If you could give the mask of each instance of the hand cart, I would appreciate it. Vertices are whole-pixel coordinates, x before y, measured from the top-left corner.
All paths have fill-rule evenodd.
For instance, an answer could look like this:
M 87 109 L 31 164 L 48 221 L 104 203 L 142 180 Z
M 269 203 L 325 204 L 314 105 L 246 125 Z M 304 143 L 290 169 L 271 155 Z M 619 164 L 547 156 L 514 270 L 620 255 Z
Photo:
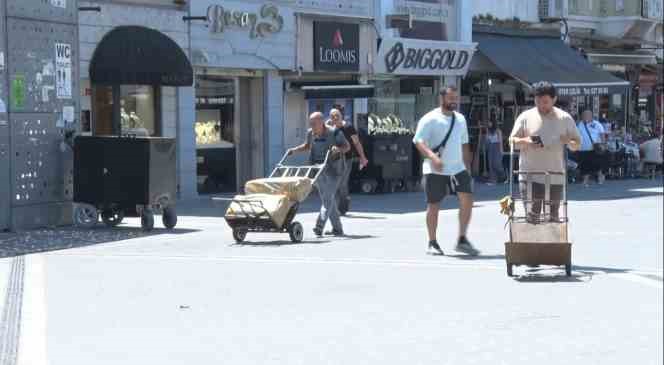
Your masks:
M 572 245 L 569 241 L 567 199 L 567 171 L 559 172 L 540 171 L 530 172 L 515 171 L 510 162 L 510 176 L 519 178 L 520 184 L 525 184 L 525 189 L 514 189 L 514 178 L 510 178 L 510 186 L 511 206 L 508 210 L 509 241 L 505 243 L 505 254 L 508 276 L 513 276 L 513 266 L 527 265 L 532 266 L 547 265 L 564 266 L 567 277 L 571 275 L 572 270 L 571 255 Z M 539 199 L 533 199 L 535 180 L 544 181 L 544 197 Z M 560 200 L 552 200 L 551 195 L 553 178 L 562 184 L 553 186 L 561 186 Z M 541 209 L 532 208 L 540 205 Z
M 300 202 L 296 201 L 289 209 L 283 224 L 278 227 L 272 215 L 265 206 L 263 201 L 255 198 L 235 198 L 213 198 L 213 200 L 235 203 L 240 207 L 240 211 L 231 215 L 226 214 L 224 218 L 228 224 L 232 229 L 233 237 L 237 243 L 242 243 L 245 239 L 248 232 L 263 233 L 288 233 L 292 242 L 297 243 L 302 242 L 304 233 L 302 223 L 294 221 Z M 285 162 L 289 155 L 286 153 L 269 176 L 269 178 L 298 177 L 307 178 L 312 180 L 311 185 L 314 186 L 318 178 L 326 166 L 330 153 L 329 151 L 323 163 L 303 166 L 298 166 L 286 165 Z

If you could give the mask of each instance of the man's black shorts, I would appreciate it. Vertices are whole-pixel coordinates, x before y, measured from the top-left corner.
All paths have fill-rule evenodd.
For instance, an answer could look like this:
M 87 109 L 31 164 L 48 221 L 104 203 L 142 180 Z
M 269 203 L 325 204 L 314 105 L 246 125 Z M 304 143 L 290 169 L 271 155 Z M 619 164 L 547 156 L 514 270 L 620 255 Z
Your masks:
M 424 175 L 424 189 L 427 203 L 433 204 L 438 203 L 444 199 L 448 194 L 456 192 L 473 194 L 473 183 L 472 178 L 468 171 L 464 170 L 454 176 L 454 179 L 450 176 L 435 174 L 428 174 Z M 455 192 L 449 192 L 452 187 Z

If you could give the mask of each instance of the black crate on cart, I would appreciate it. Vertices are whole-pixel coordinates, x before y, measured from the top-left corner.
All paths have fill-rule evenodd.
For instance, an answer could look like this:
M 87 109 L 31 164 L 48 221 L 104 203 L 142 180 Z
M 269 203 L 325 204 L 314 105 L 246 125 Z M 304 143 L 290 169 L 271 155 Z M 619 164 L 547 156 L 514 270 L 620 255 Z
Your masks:
M 176 151 L 175 139 L 150 137 L 81 136 L 76 138 L 74 146 L 74 202 L 79 203 L 75 211 L 74 219 L 77 224 L 85 226 L 93 225 L 97 222 L 99 213 L 104 223 L 110 226 L 117 226 L 125 216 L 141 216 L 143 229 L 151 230 L 154 225 L 154 213 L 163 212 L 163 224 L 168 228 L 172 228 L 176 225 L 177 217 L 175 210 L 175 202 L 177 198 Z
M 379 190 L 383 192 L 394 192 L 398 190 L 413 190 L 416 183 L 413 165 L 414 155 L 412 140 L 412 135 L 390 135 L 370 136 L 365 134 L 361 135 L 363 144 L 370 164 L 363 170 L 353 169 L 352 182 L 356 189 L 365 193 L 371 193 Z

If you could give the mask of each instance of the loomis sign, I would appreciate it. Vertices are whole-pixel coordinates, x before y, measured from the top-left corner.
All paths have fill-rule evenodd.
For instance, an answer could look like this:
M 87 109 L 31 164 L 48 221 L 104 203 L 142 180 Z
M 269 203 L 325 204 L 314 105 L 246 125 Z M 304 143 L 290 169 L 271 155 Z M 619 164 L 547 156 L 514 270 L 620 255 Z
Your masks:
M 401 75 L 438 75 L 461 76 L 466 74 L 475 49 L 475 43 L 444 42 L 436 41 L 422 41 L 421 40 L 403 39 L 388 39 L 383 41 L 376 62 L 376 72 Z
M 72 99 L 72 51 L 71 44 L 63 43 L 56 43 L 55 48 L 56 58 L 55 56 L 56 84 L 56 94 L 58 99 Z

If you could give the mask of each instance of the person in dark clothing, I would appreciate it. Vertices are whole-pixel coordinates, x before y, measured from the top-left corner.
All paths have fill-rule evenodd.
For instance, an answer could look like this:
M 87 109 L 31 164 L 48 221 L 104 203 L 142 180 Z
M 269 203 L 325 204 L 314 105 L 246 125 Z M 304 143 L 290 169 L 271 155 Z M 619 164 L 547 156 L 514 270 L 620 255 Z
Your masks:
M 341 215 L 345 215 L 348 209 L 350 203 L 349 188 L 349 180 L 353 164 L 359 155 L 359 167 L 361 171 L 369 164 L 360 141 L 358 134 L 354 126 L 344 120 L 343 116 L 340 110 L 336 109 L 331 109 L 330 114 L 329 126 L 342 131 L 347 141 L 352 144 L 353 148 L 345 154 L 346 160 L 346 164 L 339 186 L 337 193 L 337 204 Z

